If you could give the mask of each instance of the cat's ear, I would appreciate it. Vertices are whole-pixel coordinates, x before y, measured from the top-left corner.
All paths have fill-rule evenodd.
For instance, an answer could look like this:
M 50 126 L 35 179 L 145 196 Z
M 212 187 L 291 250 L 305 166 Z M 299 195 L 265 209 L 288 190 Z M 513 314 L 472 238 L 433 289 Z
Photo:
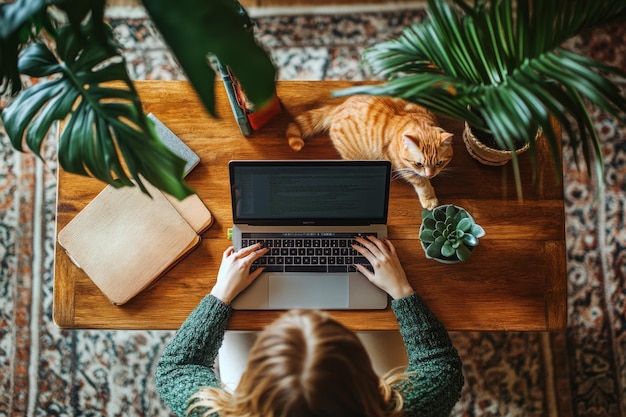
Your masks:
M 451 144 L 452 142 L 452 140 L 453 134 L 445 131 L 442 131 L 440 134 L 440 140 L 441 144 Z
M 410 151 L 415 150 L 417 147 L 415 140 L 410 136 L 404 134 L 402 138 L 405 149 L 406 149 Z

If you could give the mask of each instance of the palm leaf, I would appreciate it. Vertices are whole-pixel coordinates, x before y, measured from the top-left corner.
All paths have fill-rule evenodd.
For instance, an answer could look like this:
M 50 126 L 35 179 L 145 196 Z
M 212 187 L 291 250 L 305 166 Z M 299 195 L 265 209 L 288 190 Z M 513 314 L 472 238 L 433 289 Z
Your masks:
M 335 95 L 359 94 L 394 95 L 427 107 L 434 112 L 469 121 L 473 125 L 480 126 L 465 107 L 469 105 L 486 119 L 487 127 L 504 149 L 513 149 L 513 144 L 520 138 L 529 141 L 533 150 L 536 128 L 541 127 L 546 136 L 555 162 L 560 160 L 560 143 L 552 129 L 551 116 L 556 117 L 570 137 L 574 155 L 581 150 L 590 173 L 594 154 L 596 173 L 602 173 L 600 144 L 586 107 L 587 101 L 619 118 L 623 118 L 626 111 L 626 99 L 609 76 L 626 78 L 626 74 L 618 69 L 562 49 L 562 44 L 574 35 L 603 24 L 626 19 L 626 3 L 622 0 L 554 0 L 543 2 L 520 0 L 513 2 L 505 0 L 477 1 L 471 6 L 463 0 L 429 1 L 429 15 L 424 21 L 405 28 L 399 37 L 377 45 L 365 52 L 363 57 L 374 73 L 386 76 L 389 80 L 381 85 L 365 86 L 338 91 Z
M 3 111 L 2 118 L 6 130 L 15 148 L 22 151 L 24 143 L 39 156 L 46 132 L 59 120 L 66 122 L 59 140 L 58 152 L 60 165 L 67 171 L 83 175 L 90 175 L 115 186 L 133 185 L 133 180 L 145 192 L 142 177 L 160 189 L 180 199 L 194 192 L 183 182 L 184 161 L 167 149 L 158 138 L 149 120 L 144 114 L 136 91 L 126 71 L 125 62 L 112 43 L 103 44 L 92 39 L 93 28 L 87 23 L 78 34 L 69 23 L 58 30 L 57 49 L 61 62 L 55 56 L 43 43 L 31 44 L 24 52 L 20 60 L 20 72 L 33 77 L 51 77 L 20 93 Z

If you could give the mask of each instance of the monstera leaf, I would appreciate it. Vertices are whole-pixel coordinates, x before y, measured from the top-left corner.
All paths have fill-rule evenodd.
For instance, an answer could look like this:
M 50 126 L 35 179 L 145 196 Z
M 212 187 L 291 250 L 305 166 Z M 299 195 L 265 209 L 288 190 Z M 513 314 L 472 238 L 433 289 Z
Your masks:
M 112 37 L 93 36 L 97 32 L 88 24 L 81 26 L 78 32 L 75 24 L 59 27 L 56 48 L 60 62 L 44 43 L 29 44 L 18 61 L 20 72 L 29 76 L 46 79 L 21 92 L 2 112 L 4 126 L 15 148 L 22 151 L 24 143 L 39 156 L 47 132 L 55 121 L 64 121 L 64 127 L 60 137 L 58 153 L 60 165 L 67 171 L 83 175 L 90 175 L 115 186 L 133 185 L 133 180 L 146 192 L 142 182 L 142 177 L 162 190 L 180 199 L 194 192 L 183 181 L 184 161 L 167 149 L 158 138 L 151 122 L 142 111 L 139 99 L 125 68 L 125 61 L 114 44 L 102 41 Z M 99 25 L 98 30 L 105 26 Z
M 41 23 L 45 21 L 45 9 L 47 6 L 47 0 L 17 0 L 13 3 L 4 3 L 0 4 L 0 94 L 7 92 L 11 95 L 17 94 L 22 88 L 18 67 L 18 54 L 20 49 L 20 45 L 26 41 L 32 33 L 30 26 L 26 26 L 26 22 Z
M 207 62 L 207 56 L 211 54 L 217 58 L 221 64 L 228 66 L 240 83 L 250 101 L 261 107 L 272 98 L 275 92 L 275 80 L 276 70 L 268 54 L 254 39 L 250 19 L 236 0 L 177 0 L 174 7 L 171 0 L 142 0 L 143 4 L 184 70 L 186 75 L 211 115 L 216 115 L 214 99 L 215 72 Z
M 0 3 L 0 92 L 16 96 L 2 112 L 3 124 L 14 146 L 20 151 L 26 145 L 39 155 L 47 133 L 56 121 L 63 121 L 58 153 L 60 166 L 70 172 L 94 176 L 117 187 L 137 183 L 145 192 L 142 178 L 169 194 L 182 198 L 193 192 L 183 181 L 184 162 L 172 153 L 160 142 L 151 122 L 145 115 L 118 48 L 113 44 L 111 31 L 104 21 L 105 0 L 16 0 L 10 3 Z M 274 97 L 276 70 L 268 54 L 254 39 L 251 21 L 237 0 L 178 0 L 175 4 L 166 0 L 142 0 L 146 8 L 208 111 L 215 116 L 215 73 L 208 60 L 209 56 L 215 57 L 236 76 L 250 101 L 260 106 Z M 43 79 L 31 87 L 22 90 L 20 74 Z M 48 13 L 50 8 L 60 11 L 67 24 L 57 29 L 56 14 Z M 44 37 L 46 43 L 31 43 Z

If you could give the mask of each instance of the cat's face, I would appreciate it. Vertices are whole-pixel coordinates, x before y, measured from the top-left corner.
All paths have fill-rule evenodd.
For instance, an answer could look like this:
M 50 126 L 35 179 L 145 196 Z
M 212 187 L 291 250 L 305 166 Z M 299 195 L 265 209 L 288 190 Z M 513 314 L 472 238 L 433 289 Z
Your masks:
M 404 148 L 403 159 L 407 168 L 409 167 L 419 176 L 429 179 L 435 177 L 451 160 L 453 155 L 452 138 L 453 134 L 437 129 L 427 134 L 421 134 L 419 138 L 415 135 L 403 135 L 403 139 Z

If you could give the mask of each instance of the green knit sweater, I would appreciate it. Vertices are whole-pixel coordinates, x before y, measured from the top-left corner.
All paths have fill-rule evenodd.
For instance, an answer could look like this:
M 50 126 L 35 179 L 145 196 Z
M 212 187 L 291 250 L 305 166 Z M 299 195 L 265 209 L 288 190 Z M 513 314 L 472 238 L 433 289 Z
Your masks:
M 401 392 L 404 399 L 405 416 L 448 416 L 458 399 L 464 382 L 462 374 L 460 359 L 444 327 L 428 308 L 421 298 L 415 293 L 409 296 L 392 301 L 392 308 L 397 318 L 408 353 L 409 363 L 406 371 L 411 372 L 410 377 L 396 386 Z M 179 417 L 184 417 L 188 400 L 199 388 L 209 386 L 220 387 L 219 382 L 213 369 L 214 364 L 232 309 L 213 295 L 207 295 L 188 317 L 164 351 L 158 363 L 156 373 L 156 383 L 157 389 L 162 398 Z

